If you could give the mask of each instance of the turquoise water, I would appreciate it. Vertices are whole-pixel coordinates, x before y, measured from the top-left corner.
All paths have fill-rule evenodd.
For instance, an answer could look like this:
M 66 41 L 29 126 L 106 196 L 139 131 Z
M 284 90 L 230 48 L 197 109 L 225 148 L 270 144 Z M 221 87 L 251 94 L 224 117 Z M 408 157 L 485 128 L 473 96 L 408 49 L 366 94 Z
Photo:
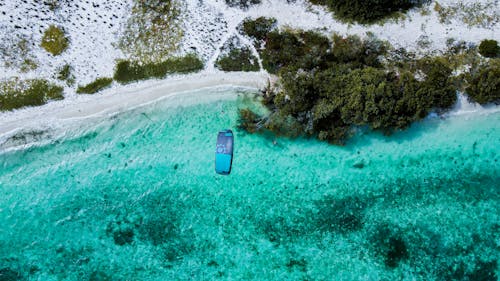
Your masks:
M 344 147 L 331 146 L 311 139 L 275 139 L 271 136 L 251 135 L 236 130 L 238 108 L 256 105 L 251 95 L 240 94 L 235 98 L 188 106 L 168 106 L 181 103 L 173 98 L 98 121 L 94 125 L 46 144 L 0 154 L 0 280 L 186 280 L 497 280 L 499 273 L 500 239 L 500 113 L 451 117 L 445 120 L 430 119 L 389 137 L 374 133 L 361 134 Z M 231 176 L 221 176 L 214 173 L 214 150 L 217 131 L 225 128 L 235 129 L 235 155 Z M 218 89 L 222 97 L 236 89 Z

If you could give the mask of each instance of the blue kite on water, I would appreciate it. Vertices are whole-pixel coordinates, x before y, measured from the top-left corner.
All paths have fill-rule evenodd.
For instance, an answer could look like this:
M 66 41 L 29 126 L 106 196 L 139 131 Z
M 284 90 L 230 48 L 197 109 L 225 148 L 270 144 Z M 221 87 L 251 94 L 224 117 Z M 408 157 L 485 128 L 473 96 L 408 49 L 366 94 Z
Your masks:
M 233 149 L 234 139 L 233 132 L 228 129 L 219 132 L 217 139 L 215 159 L 215 169 L 216 173 L 224 175 L 229 175 L 231 171 L 232 162 L 233 156 Z

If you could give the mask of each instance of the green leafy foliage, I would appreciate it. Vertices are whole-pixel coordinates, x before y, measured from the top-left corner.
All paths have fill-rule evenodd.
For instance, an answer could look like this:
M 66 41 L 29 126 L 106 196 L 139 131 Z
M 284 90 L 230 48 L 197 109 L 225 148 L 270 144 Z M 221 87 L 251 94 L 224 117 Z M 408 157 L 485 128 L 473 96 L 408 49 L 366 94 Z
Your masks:
M 310 2 L 314 4 L 325 5 L 332 11 L 333 11 L 338 18 L 349 22 L 354 21 L 365 24 L 374 22 L 389 16 L 398 11 L 405 11 L 420 4 L 425 1 L 403 0 L 310 0 Z
M 272 18 L 260 17 L 253 20 L 248 18 L 243 21 L 242 28 L 243 32 L 250 37 L 258 42 L 262 41 L 266 38 L 268 33 L 276 27 L 276 19 Z
M 27 58 L 23 60 L 20 66 L 20 70 L 23 74 L 24 73 L 37 69 L 38 66 L 36 61 L 32 59 L 28 58 Z
M 52 24 L 47 30 L 46 29 L 42 38 L 41 46 L 48 52 L 55 56 L 61 54 L 65 50 L 66 50 L 69 45 L 69 41 L 62 29 Z
M 406 69 L 388 70 L 378 59 L 387 52 L 388 45 L 372 37 L 364 40 L 354 36 L 342 37 L 335 35 L 332 42 L 318 33 L 304 32 L 295 33 L 274 31 L 269 33 L 263 54 L 263 65 L 271 72 L 278 73 L 280 80 L 280 89 L 273 94 L 271 98 L 266 99 L 266 105 L 272 112 L 262 127 L 278 134 L 287 136 L 308 135 L 334 143 L 341 144 L 349 137 L 353 128 L 366 126 L 373 129 L 389 133 L 396 129 L 404 129 L 413 122 L 425 117 L 434 109 L 447 109 L 456 102 L 456 89 L 450 76 L 452 71 L 442 59 L 425 58 L 414 62 L 413 72 Z M 417 71 L 423 79 L 415 79 Z M 242 118 L 248 123 L 253 118 Z
M 196 55 L 190 54 L 183 57 L 171 58 L 159 63 L 149 63 L 141 64 L 140 62 L 123 60 L 118 62 L 115 68 L 114 79 L 121 83 L 126 83 L 153 78 L 164 78 L 167 74 L 174 73 L 188 73 L 198 71 L 203 68 L 203 63 Z
M 244 47 L 238 48 L 231 49 L 229 53 L 225 55 L 220 56 L 215 63 L 217 68 L 224 71 L 259 71 L 259 65 L 256 57 L 253 55 L 248 47 Z
M 327 38 L 317 33 L 309 31 L 303 31 L 295 33 L 287 32 L 272 31 L 267 36 L 265 49 L 261 51 L 261 55 L 263 62 L 263 67 L 271 73 L 277 73 L 280 68 L 287 66 L 292 66 L 297 68 L 311 69 L 322 65 L 330 47 L 330 43 Z
M 97 92 L 110 86 L 113 80 L 114 79 L 104 77 L 102 78 L 98 78 L 94 81 L 84 86 L 78 86 L 77 91 L 77 93 L 82 94 L 93 94 Z
M 500 55 L 500 46 L 499 46 L 497 41 L 495 40 L 490 40 L 486 39 L 482 41 L 481 42 L 479 46 L 479 52 L 482 56 L 492 58 L 496 57 Z
M 225 0 L 226 4 L 231 7 L 239 7 L 243 9 L 246 9 L 252 5 L 261 3 L 261 0 Z
M 65 64 L 57 70 L 56 77 L 58 80 L 65 81 L 67 85 L 72 86 L 75 82 L 75 77 L 72 72 L 73 69 L 71 65 L 69 64 Z
M 134 0 L 130 11 L 131 13 L 123 27 L 123 31 L 118 39 L 117 45 L 128 57 L 132 57 L 143 63 L 148 63 L 152 62 L 157 63 L 167 59 L 179 48 L 179 44 L 183 36 L 182 20 L 181 15 L 181 1 L 167 0 Z
M 246 131 L 251 133 L 255 133 L 259 129 L 259 125 L 258 125 L 262 120 L 262 118 L 257 114 L 251 110 L 247 108 L 243 108 L 245 109 L 240 109 L 239 114 L 239 123 L 238 128 Z
M 58 100 L 63 99 L 63 88 L 53 84 L 45 80 L 41 79 L 21 80 L 17 78 L 14 78 L 6 81 L 0 82 L 0 111 L 4 111 L 11 110 L 28 106 L 35 106 L 44 104 L 50 100 Z
M 486 64 L 480 66 L 479 70 L 471 75 L 469 85 L 466 89 L 466 93 L 472 100 L 481 104 L 492 103 L 500 103 L 500 59 L 495 59 Z
M 66 79 L 70 78 L 71 70 L 71 65 L 67 64 L 66 64 L 60 68 L 57 74 L 57 79 L 62 80 L 68 80 Z

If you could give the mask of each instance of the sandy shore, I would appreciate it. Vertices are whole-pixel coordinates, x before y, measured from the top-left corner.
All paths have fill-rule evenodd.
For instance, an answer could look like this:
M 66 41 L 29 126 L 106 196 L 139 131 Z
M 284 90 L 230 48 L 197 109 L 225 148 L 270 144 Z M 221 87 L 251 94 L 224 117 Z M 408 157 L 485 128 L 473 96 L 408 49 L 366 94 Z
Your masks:
M 0 113 L 0 138 L 4 138 L 20 130 L 26 129 L 35 130 L 52 126 L 57 126 L 70 120 L 79 120 L 90 117 L 113 114 L 165 98 L 185 94 L 197 89 L 219 86 L 238 86 L 256 88 L 260 89 L 266 86 L 270 78 L 267 73 L 259 72 L 233 72 L 229 73 L 219 72 L 203 72 L 194 74 L 179 76 L 173 76 L 163 80 L 152 80 L 124 86 L 119 85 L 94 95 L 74 95 L 61 101 L 55 101 L 39 107 L 31 107 L 9 112 Z

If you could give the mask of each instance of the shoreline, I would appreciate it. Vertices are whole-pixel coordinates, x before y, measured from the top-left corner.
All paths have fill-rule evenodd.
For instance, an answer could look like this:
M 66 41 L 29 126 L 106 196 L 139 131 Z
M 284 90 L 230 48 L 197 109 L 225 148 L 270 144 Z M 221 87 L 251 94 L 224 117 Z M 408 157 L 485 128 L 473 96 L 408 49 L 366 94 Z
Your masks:
M 161 80 L 152 79 L 124 85 L 116 83 L 111 87 L 95 94 L 68 94 L 64 100 L 50 102 L 42 106 L 28 107 L 6 112 L 0 112 L 0 152 L 5 152 L 9 150 L 28 146 L 58 136 L 70 134 L 75 127 L 84 128 L 92 125 L 94 119 L 119 114 L 166 99 L 173 99 L 168 105 L 181 106 L 215 101 L 228 97 L 227 93 L 222 96 L 210 91 L 200 95 L 202 89 L 227 88 L 233 87 L 237 88 L 264 89 L 269 83 L 273 84 L 277 78 L 265 72 L 235 72 L 209 71 L 205 70 L 197 73 L 184 75 L 173 75 Z M 500 112 L 500 106 L 492 105 L 483 106 L 471 102 L 462 94 L 458 92 L 458 100 L 454 107 L 440 117 L 446 119 L 450 117 L 481 115 Z M 431 114 L 428 118 L 437 117 Z
M 0 112 L 0 141 L 24 129 L 35 130 L 48 127 L 56 127 L 64 122 L 120 113 L 169 97 L 179 96 L 199 89 L 226 86 L 231 86 L 263 89 L 272 78 L 265 72 L 225 72 L 203 71 L 193 74 L 171 76 L 161 80 L 147 80 L 125 85 L 115 84 L 113 87 L 92 95 L 81 95 L 77 94 L 71 95 L 60 101 L 53 101 L 41 106 L 29 107 L 7 112 Z

